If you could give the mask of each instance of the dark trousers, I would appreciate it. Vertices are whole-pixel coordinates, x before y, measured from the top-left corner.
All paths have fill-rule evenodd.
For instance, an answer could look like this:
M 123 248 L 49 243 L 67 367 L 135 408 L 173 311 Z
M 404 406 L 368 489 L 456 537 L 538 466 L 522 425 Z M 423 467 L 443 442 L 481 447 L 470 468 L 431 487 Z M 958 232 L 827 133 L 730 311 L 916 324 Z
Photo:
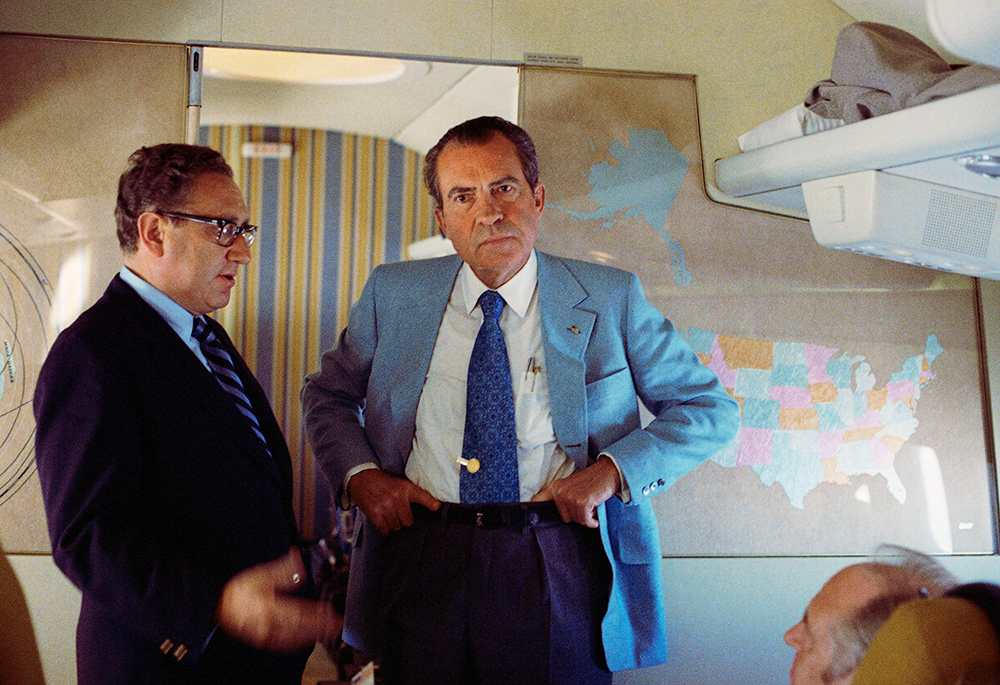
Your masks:
M 578 525 L 532 517 L 521 521 L 496 523 L 442 521 L 424 510 L 413 526 L 392 534 L 386 542 L 386 569 L 382 599 L 384 637 L 380 671 L 383 683 L 481 685 L 538 685 L 546 683 L 573 685 L 609 685 L 612 677 L 606 666 L 599 628 L 607 606 L 611 575 L 598 532 Z

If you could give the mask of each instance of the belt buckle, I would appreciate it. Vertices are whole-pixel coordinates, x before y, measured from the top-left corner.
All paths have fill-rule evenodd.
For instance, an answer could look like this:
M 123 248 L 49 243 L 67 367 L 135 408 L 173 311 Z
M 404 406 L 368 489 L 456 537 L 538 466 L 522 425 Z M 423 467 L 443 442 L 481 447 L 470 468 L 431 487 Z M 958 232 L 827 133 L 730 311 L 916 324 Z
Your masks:
M 484 515 L 482 511 L 477 511 L 476 516 L 476 520 L 475 525 L 478 527 L 483 527 L 483 515 Z

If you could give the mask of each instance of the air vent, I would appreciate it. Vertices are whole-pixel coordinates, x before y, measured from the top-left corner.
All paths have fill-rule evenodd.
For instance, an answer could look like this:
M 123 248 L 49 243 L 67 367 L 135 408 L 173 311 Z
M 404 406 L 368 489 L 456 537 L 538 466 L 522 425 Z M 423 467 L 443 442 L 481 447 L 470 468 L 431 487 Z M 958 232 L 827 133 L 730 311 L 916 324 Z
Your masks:
M 921 244 L 925 247 L 937 248 L 975 257 L 986 257 L 996 213 L 997 202 L 935 189 L 931 191 L 928 207 L 928 216 Z
M 821 245 L 918 266 L 1000 280 L 1000 199 L 943 185 L 878 171 L 870 170 L 804 182 L 802 187 L 814 236 Z

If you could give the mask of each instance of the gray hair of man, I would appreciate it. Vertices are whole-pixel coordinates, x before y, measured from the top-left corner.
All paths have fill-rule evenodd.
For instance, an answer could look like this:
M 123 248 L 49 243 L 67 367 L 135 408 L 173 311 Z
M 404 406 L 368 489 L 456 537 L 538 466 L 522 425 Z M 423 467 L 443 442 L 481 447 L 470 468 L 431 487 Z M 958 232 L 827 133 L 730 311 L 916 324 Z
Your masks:
M 866 570 L 883 582 L 886 590 L 859 608 L 848 618 L 833 629 L 832 634 L 834 642 L 833 659 L 822 676 L 823 682 L 831 682 L 844 677 L 856 670 L 866 653 L 877 632 L 899 606 L 911 600 L 940 596 L 958 584 L 958 579 L 934 558 L 912 549 L 892 544 L 883 544 L 878 547 L 874 560 L 865 564 Z

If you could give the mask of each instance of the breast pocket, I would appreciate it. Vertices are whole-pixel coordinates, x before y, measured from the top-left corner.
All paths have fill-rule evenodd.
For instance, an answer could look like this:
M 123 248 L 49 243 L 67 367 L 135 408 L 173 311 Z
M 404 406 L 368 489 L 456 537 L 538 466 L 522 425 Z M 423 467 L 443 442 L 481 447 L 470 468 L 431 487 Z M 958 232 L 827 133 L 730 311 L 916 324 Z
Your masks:
M 521 382 L 516 400 L 517 404 L 515 414 L 519 438 L 525 448 L 529 450 L 535 446 L 542 445 L 555 440 L 552 424 L 551 409 L 546 375 L 543 368 L 532 374 L 527 374 Z
M 596 413 L 601 413 L 609 409 L 626 405 L 630 403 L 634 403 L 635 393 L 631 374 L 629 368 L 624 368 L 607 376 L 587 384 L 585 389 L 587 399 L 588 411 L 592 416 Z

